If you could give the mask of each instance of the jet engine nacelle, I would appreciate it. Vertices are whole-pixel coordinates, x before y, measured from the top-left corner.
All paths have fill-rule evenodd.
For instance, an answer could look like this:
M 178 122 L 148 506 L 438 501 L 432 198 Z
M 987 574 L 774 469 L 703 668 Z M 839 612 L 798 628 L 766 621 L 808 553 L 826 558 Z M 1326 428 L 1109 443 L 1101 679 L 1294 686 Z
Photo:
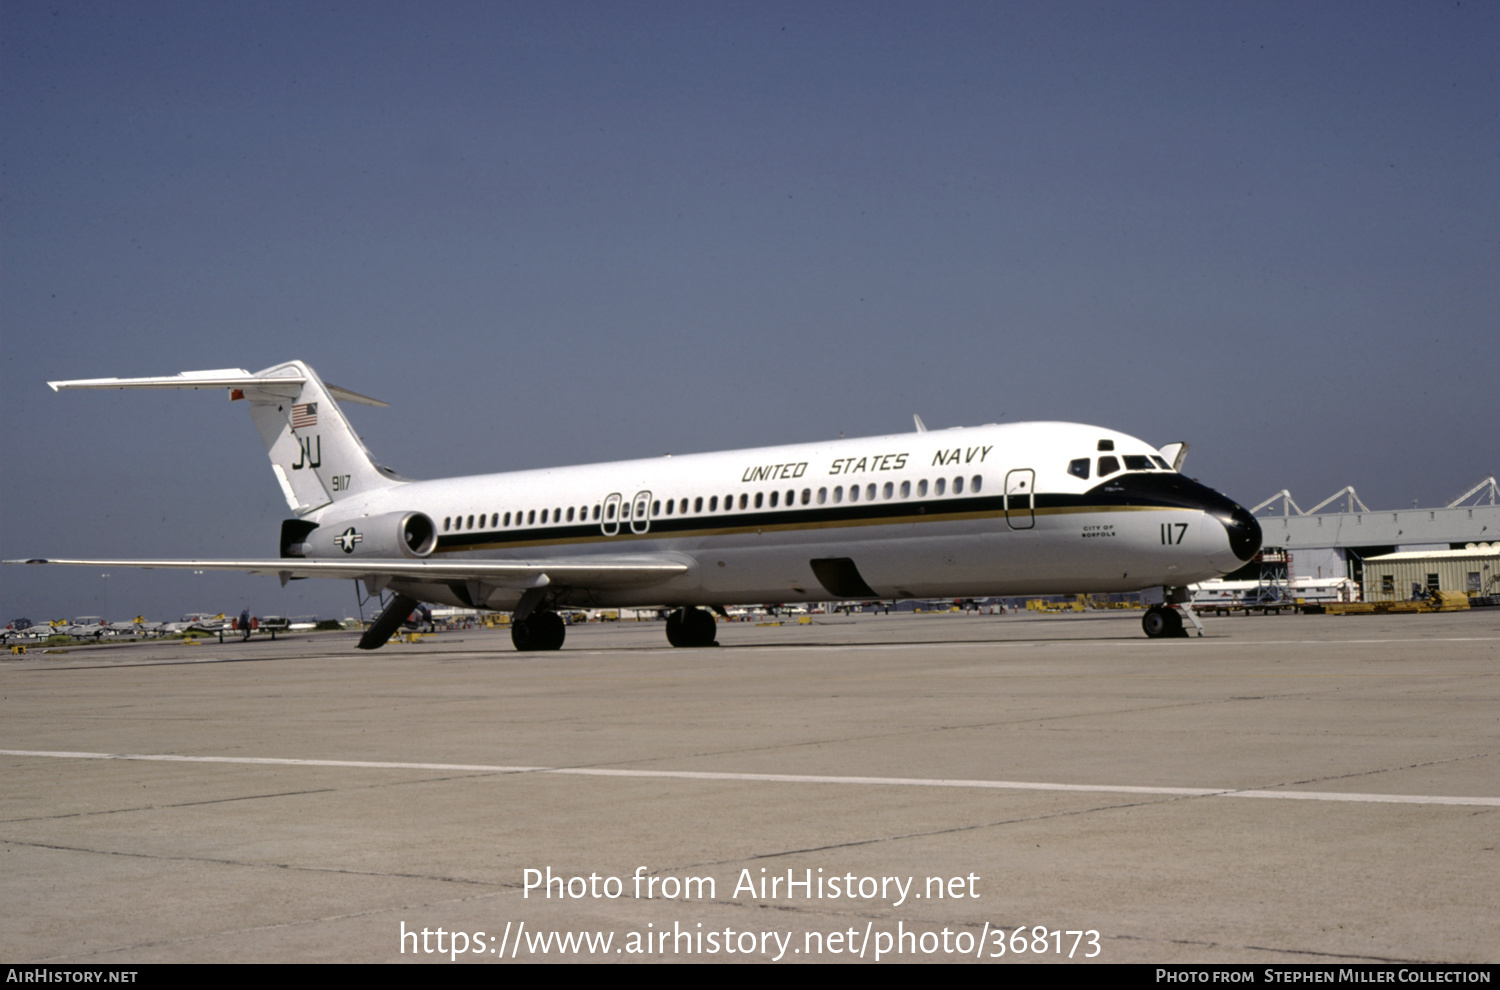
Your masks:
M 347 557 L 400 558 L 425 558 L 436 548 L 438 535 L 436 526 L 430 517 L 420 512 L 395 512 L 318 526 L 316 534 L 309 534 L 304 545 L 304 556 L 340 559 Z

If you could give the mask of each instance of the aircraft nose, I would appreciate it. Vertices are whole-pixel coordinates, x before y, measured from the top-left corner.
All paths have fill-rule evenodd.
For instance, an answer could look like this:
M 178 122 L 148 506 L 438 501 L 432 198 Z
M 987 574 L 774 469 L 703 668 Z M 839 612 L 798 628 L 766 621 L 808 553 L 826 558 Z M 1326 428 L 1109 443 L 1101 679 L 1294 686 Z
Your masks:
M 1231 550 L 1240 561 L 1249 562 L 1262 546 L 1263 534 L 1258 522 L 1247 509 L 1234 503 L 1233 511 L 1226 517 L 1220 515 L 1220 520 L 1226 530 Z
M 1177 473 L 1152 472 L 1127 474 L 1108 480 L 1090 491 L 1090 495 L 1108 504 L 1135 505 L 1195 509 L 1216 520 L 1225 528 L 1225 543 L 1219 543 L 1211 528 L 1199 530 L 1208 541 L 1204 546 L 1209 552 L 1211 564 L 1227 572 L 1252 559 L 1262 546 L 1263 535 L 1260 525 L 1250 512 L 1223 494 Z M 1238 563 L 1230 560 L 1230 553 Z

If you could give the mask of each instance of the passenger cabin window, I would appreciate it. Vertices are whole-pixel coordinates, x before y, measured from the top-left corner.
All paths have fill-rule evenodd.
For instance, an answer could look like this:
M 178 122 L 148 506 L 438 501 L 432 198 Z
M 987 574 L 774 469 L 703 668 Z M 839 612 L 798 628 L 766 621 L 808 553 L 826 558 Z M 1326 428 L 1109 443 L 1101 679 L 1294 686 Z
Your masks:
M 469 515 L 467 521 L 467 527 L 465 528 L 472 529 L 474 526 L 474 515 Z
M 673 515 L 675 507 L 675 500 L 668 500 L 666 503 L 666 511 L 667 515 Z
M 961 476 L 953 478 L 953 490 L 955 495 L 963 493 L 964 488 L 964 480 Z
M 982 476 L 976 475 L 971 478 L 971 493 L 976 494 L 980 492 L 982 487 Z
M 661 503 L 659 499 L 652 502 L 651 516 L 654 517 L 661 515 Z
M 1102 478 L 1114 473 L 1120 469 L 1118 460 L 1113 456 L 1105 456 L 1098 458 L 1098 475 Z
M 811 489 L 803 489 L 801 496 L 801 504 L 806 505 L 810 504 L 811 498 Z
M 833 491 L 833 501 L 835 504 L 843 502 L 843 486 L 836 486 Z
M 817 497 L 817 504 L 821 505 L 826 504 L 828 491 L 826 487 L 823 487 L 818 490 Z
M 570 506 L 567 511 L 567 521 L 570 522 L 574 521 L 575 511 L 574 507 Z
M 762 507 L 763 503 L 763 492 L 756 492 L 754 499 L 754 506 L 758 509 Z
M 445 532 L 449 531 L 450 527 L 450 517 L 444 517 L 443 528 Z
M 528 525 L 534 525 L 536 521 L 536 510 L 529 510 L 528 515 Z
M 1068 473 L 1081 479 L 1087 480 L 1090 475 L 1090 469 L 1091 463 L 1089 458 L 1081 458 L 1070 461 L 1068 467 Z
M 918 481 L 917 492 L 919 497 L 926 497 L 928 493 L 928 484 L 927 480 L 923 479 Z
M 611 502 L 606 508 L 606 520 L 613 520 L 615 516 L 615 505 Z
M 503 519 L 503 525 L 507 527 L 511 525 L 511 512 L 505 512 Z
M 739 497 L 739 508 L 742 510 L 746 509 L 748 504 L 748 495 L 745 493 L 741 493 Z
M 710 498 L 709 505 L 709 511 L 712 512 L 717 511 L 718 505 L 718 496 L 714 496 Z
M 1123 459 L 1127 470 L 1152 470 L 1152 465 L 1149 458 L 1144 455 L 1124 455 Z
M 592 510 L 592 516 L 595 521 L 599 520 L 600 516 L 600 505 L 596 504 Z
M 860 489 L 858 485 L 851 485 L 849 491 L 849 500 L 852 502 L 858 502 L 860 495 Z
M 909 498 L 911 493 L 911 485 L 910 481 L 902 481 L 900 488 L 900 497 L 903 499 Z
M 876 486 L 873 482 L 866 486 L 866 500 L 874 500 L 876 496 Z
M 770 494 L 770 507 L 774 508 L 778 506 L 779 498 L 779 492 L 773 491 Z M 757 506 L 759 506 L 759 496 L 757 496 Z
M 940 478 L 936 480 L 934 487 L 934 492 L 936 496 L 944 496 L 946 489 L 946 483 L 945 479 Z
M 694 513 L 701 513 L 703 510 L 703 497 L 697 497 L 694 501 Z
M 685 515 L 688 511 L 688 499 L 684 498 L 680 502 L 680 513 Z

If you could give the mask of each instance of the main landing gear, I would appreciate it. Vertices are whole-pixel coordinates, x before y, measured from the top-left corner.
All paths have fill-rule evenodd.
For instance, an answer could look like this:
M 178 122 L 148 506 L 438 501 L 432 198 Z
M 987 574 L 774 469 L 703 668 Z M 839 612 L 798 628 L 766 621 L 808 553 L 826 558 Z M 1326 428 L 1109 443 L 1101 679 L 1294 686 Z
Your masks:
M 706 647 L 716 645 L 716 623 L 712 614 L 702 608 L 681 608 L 669 613 L 666 622 L 666 632 L 669 643 L 674 647 Z
M 536 611 L 526 618 L 512 621 L 511 626 L 511 636 L 515 649 L 522 652 L 559 650 L 563 644 L 566 632 L 566 626 L 562 618 L 554 611 Z
M 520 620 L 513 619 L 510 626 L 513 645 L 519 652 L 554 651 L 560 649 L 564 643 L 566 628 L 564 621 L 555 611 L 539 610 Z M 708 647 L 716 645 L 716 623 L 712 614 L 701 608 L 679 608 L 669 614 L 665 625 L 669 643 L 675 647 Z

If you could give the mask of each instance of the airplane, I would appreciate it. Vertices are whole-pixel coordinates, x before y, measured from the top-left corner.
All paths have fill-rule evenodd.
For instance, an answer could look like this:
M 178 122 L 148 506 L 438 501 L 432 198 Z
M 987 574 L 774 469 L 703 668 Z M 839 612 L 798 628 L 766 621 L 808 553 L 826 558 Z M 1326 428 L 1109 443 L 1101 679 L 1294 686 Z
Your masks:
M 75 638 L 100 640 L 109 630 L 108 624 L 101 616 L 85 616 L 75 618 L 71 623 L 60 631 Z
M 109 627 L 116 635 L 125 636 L 146 636 L 161 633 L 164 623 L 147 621 L 143 615 L 129 621 L 110 623 Z
M 1184 636 L 1183 615 L 1204 631 L 1191 609 L 1189 584 L 1228 573 L 1253 558 L 1261 543 L 1260 525 L 1243 506 L 1180 473 L 1184 443 L 1158 448 L 1118 431 L 1074 423 L 1029 422 L 929 431 L 918 419 L 915 433 L 422 481 L 411 480 L 378 463 L 347 421 L 338 401 L 380 406 L 387 404 L 323 381 L 305 362 L 293 360 L 263 370 L 221 369 L 150 378 L 111 378 L 49 382 L 51 389 L 228 389 L 230 401 L 246 401 L 292 515 L 281 524 L 279 558 L 236 560 L 25 560 L 12 563 L 237 571 L 293 578 L 354 578 L 372 595 L 389 591 L 394 596 L 359 642 L 363 650 L 382 646 L 420 603 L 512 612 L 512 643 L 519 651 L 557 650 L 565 639 L 564 608 L 666 608 L 666 639 L 675 647 L 715 646 L 716 619 L 731 603 L 964 597 L 1162 590 L 1162 603 L 1146 610 L 1142 627 L 1149 638 Z
M 189 612 L 177 621 L 158 624 L 158 632 L 166 635 L 199 633 L 211 635 L 228 631 L 229 621 L 225 613 Z M 133 566 L 128 563 L 121 566 Z

